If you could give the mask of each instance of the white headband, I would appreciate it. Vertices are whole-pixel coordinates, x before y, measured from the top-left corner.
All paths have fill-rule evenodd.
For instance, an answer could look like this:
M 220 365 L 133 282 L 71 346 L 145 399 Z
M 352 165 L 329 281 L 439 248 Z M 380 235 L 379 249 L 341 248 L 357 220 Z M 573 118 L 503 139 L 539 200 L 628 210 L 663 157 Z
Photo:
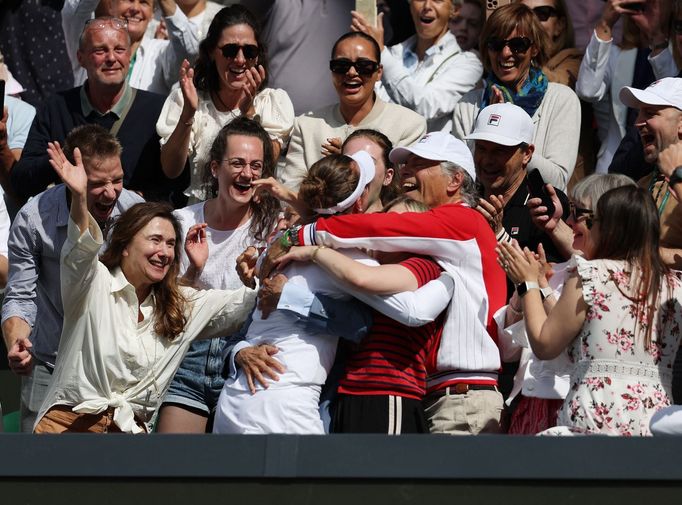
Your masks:
M 358 200 L 365 188 L 374 178 L 376 171 L 374 161 L 370 155 L 365 151 L 359 151 L 349 156 L 357 163 L 360 170 L 360 174 L 357 187 L 354 190 L 348 197 L 331 208 L 323 209 L 313 209 L 315 213 L 325 215 L 331 215 L 345 211 Z

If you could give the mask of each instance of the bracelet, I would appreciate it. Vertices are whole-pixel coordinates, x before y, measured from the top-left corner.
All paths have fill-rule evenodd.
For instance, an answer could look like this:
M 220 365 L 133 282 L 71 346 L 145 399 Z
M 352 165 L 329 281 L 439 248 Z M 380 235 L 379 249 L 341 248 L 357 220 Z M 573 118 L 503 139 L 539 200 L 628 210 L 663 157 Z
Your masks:
M 316 257 L 320 250 L 326 248 L 326 246 L 324 245 L 319 245 L 321 246 L 317 246 L 317 247 L 313 252 L 310 259 L 312 261 L 310 262 L 316 263 Z

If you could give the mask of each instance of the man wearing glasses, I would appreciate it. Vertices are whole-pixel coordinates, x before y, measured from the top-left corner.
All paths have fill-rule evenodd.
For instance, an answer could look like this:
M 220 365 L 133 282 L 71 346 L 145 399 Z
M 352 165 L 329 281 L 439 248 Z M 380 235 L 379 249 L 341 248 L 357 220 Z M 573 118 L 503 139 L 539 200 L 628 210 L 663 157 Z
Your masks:
M 160 164 L 160 146 L 155 124 L 164 102 L 164 96 L 132 88 L 126 83 L 131 57 L 131 42 L 125 21 L 110 17 L 95 18 L 85 26 L 79 42 L 78 61 L 87 73 L 88 80 L 81 86 L 57 93 L 48 100 L 33 122 L 21 158 L 12 170 L 10 177 L 11 183 L 18 197 L 25 200 L 43 191 L 51 184 L 61 182 L 50 165 L 46 150 L 48 141 L 62 142 L 74 127 L 84 124 L 98 124 L 116 136 L 123 148 L 121 157 L 124 173 L 124 187 L 144 193 L 146 199 L 168 200 L 175 190 L 186 186 L 187 180 L 180 177 L 172 182 L 164 176 Z

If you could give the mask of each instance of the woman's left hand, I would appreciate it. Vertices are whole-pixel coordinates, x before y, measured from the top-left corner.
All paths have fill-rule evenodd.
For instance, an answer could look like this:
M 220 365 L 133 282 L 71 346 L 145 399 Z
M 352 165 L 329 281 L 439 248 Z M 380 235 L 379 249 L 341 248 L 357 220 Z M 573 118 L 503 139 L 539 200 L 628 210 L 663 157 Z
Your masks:
M 511 244 L 507 243 L 499 243 L 496 249 L 498 256 L 498 262 L 502 267 L 511 281 L 516 284 L 526 281 L 538 282 L 540 277 L 543 273 L 542 265 L 536 258 L 534 253 L 527 248 L 521 250 L 516 241 Z
M 352 18 L 351 31 L 362 32 L 374 38 L 379 46 L 382 52 L 384 48 L 384 46 L 383 12 L 378 14 L 375 26 L 372 26 L 363 15 L 358 12 L 353 10 L 351 13 Z
M 199 274 L 203 269 L 209 256 L 208 244 L 206 238 L 206 223 L 199 223 L 190 227 L 186 236 L 184 248 L 190 263 Z
M 242 114 L 248 117 L 253 118 L 256 114 L 255 110 L 253 106 L 253 101 L 261 86 L 265 79 L 265 69 L 261 64 L 256 67 L 250 67 L 245 72 L 246 80 L 242 87 L 243 97 L 239 104 L 239 108 Z

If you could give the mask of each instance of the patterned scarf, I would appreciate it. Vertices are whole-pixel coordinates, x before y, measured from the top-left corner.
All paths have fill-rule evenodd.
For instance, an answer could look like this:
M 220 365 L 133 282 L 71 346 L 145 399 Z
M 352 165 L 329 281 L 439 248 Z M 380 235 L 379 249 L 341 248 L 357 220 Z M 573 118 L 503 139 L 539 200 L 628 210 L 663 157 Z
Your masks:
M 492 95 L 492 85 L 494 85 L 502 92 L 505 101 L 518 106 L 525 110 L 528 115 L 532 117 L 544 98 L 548 85 L 548 80 L 542 70 L 533 66 L 529 70 L 529 74 L 521 89 L 518 93 L 501 83 L 492 72 L 484 79 L 485 87 L 481 105 L 481 109 L 489 105 Z

